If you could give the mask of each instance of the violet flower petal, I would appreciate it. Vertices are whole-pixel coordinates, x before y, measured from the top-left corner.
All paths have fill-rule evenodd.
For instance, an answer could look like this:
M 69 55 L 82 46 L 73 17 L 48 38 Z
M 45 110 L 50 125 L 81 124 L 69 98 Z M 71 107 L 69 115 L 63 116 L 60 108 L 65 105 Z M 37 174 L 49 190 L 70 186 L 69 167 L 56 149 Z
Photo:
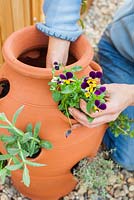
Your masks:
M 67 72 L 66 75 L 67 79 L 71 79 L 73 77 L 73 73 L 71 72 Z
M 101 78 L 102 76 L 102 72 L 98 71 L 97 73 L 96 71 L 96 76 L 97 78 Z
M 89 78 L 90 77 L 85 77 L 83 81 L 83 82 L 87 82 L 87 81 Z
M 90 77 L 94 79 L 95 77 L 96 79 L 96 75 L 95 71 L 91 71 L 89 74 Z
M 55 65 L 54 69 L 55 67 L 55 70 L 59 70 L 59 65 Z
M 105 110 L 106 109 L 106 105 L 107 104 L 103 103 L 99 105 L 99 107 L 101 110 Z
M 58 65 L 58 62 L 56 61 L 52 64 L 57 65 Z
M 100 100 L 95 100 L 95 105 L 98 107 L 100 104 Z
M 84 89 L 88 87 L 89 85 L 85 82 L 84 81 L 81 85 L 81 88 Z
M 64 74 L 60 74 L 60 78 L 62 79 L 66 79 L 66 76 Z
M 93 93 L 98 96 L 99 95 L 102 93 L 100 90 L 97 90 Z
M 101 88 L 100 86 L 100 90 L 103 92 L 107 91 L 106 90 L 106 87 L 102 86 Z

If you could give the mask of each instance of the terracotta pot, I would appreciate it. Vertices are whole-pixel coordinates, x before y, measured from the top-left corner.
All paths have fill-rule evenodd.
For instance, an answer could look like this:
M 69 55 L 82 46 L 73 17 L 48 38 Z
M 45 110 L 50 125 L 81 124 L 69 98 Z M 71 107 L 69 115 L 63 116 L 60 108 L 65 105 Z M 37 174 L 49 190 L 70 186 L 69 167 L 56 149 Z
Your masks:
M 83 158 L 87 156 L 91 157 L 95 156 L 102 139 L 104 133 L 106 129 L 106 124 L 99 127 L 90 129 L 91 128 L 81 127 L 74 129 L 71 135 L 67 139 L 65 136 L 65 131 L 69 129 L 68 119 L 58 110 L 57 105 L 52 99 L 52 95 L 49 89 L 48 83 L 51 79 L 51 69 L 36 67 L 25 64 L 17 59 L 19 57 L 21 59 L 26 56 L 19 56 L 21 55 L 31 49 L 37 49 L 43 47 L 41 46 L 47 47 L 48 39 L 49 38 L 32 26 L 23 29 L 12 34 L 7 40 L 3 48 L 3 53 L 5 60 L 5 62 L 1 69 L 0 74 L 1 80 L 5 80 L 9 82 L 10 86 L 6 95 L 0 99 L 0 111 L 5 113 L 10 120 L 15 111 L 22 105 L 25 105 L 24 109 L 17 121 L 17 127 L 24 130 L 27 124 L 30 123 L 34 124 L 40 121 L 41 125 L 40 138 L 51 141 L 53 145 L 53 149 L 48 151 L 43 149 L 38 157 L 34 159 L 36 162 L 48 164 L 47 166 L 38 168 L 36 167 L 29 167 L 31 179 L 31 183 L 29 188 L 25 187 L 21 181 L 22 177 L 22 174 L 20 170 L 13 172 L 12 177 L 15 187 L 22 193 L 33 200 L 56 200 L 70 192 L 75 186 L 78 183 L 71 173 L 71 168 Z M 83 70 L 77 74 L 80 76 L 87 75 L 92 68 L 96 70 L 101 70 L 100 66 L 93 62 L 91 62 L 93 55 L 93 51 L 89 43 L 85 37 L 81 36 L 76 42 L 71 45 L 70 52 L 75 58 L 76 62 L 66 67 L 68 68 L 75 65 L 79 65 L 83 66 Z M 5 152 L 1 145 L 0 149 L 2 153 Z M 72 119 L 72 123 L 76 123 L 76 121 Z

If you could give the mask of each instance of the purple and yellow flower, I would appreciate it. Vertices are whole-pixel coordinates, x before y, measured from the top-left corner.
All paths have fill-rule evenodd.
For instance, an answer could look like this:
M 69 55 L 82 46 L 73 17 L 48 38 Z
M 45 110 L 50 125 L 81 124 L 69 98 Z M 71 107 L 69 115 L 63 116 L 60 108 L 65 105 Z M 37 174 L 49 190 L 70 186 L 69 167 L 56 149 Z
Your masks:
M 97 96 L 105 92 L 106 91 L 106 87 L 103 86 L 101 87 L 94 92 L 95 95 Z
M 67 72 L 64 74 L 60 74 L 60 79 L 64 81 L 62 82 L 66 82 L 64 83 L 69 84 L 75 80 L 71 79 L 73 78 L 73 73 L 71 72 Z
M 89 74 L 89 77 L 85 77 L 81 85 L 81 88 L 85 90 L 85 95 L 86 97 L 90 97 L 90 94 L 94 92 L 98 83 L 98 77 L 97 72 L 93 71 L 92 70 Z
M 95 106 L 101 110 L 105 110 L 106 108 L 106 104 L 105 103 L 101 103 L 100 100 L 95 100 Z
M 102 76 L 102 72 L 98 71 L 97 72 L 93 71 L 92 70 L 89 74 L 89 77 L 93 78 L 91 79 L 99 78 L 99 80 Z

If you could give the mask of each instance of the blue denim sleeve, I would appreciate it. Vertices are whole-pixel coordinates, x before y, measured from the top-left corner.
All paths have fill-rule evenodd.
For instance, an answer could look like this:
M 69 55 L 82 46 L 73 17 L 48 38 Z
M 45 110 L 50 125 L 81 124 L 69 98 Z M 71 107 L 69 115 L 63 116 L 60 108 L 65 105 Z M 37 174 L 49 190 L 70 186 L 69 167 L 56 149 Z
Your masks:
M 38 29 L 48 35 L 51 36 L 63 39 L 65 40 L 74 41 L 82 34 L 82 30 L 77 23 L 80 17 L 80 12 L 81 0 L 45 0 L 44 3 L 43 7 L 43 11 L 45 16 L 45 23 L 37 23 L 36 25 L 37 29 Z

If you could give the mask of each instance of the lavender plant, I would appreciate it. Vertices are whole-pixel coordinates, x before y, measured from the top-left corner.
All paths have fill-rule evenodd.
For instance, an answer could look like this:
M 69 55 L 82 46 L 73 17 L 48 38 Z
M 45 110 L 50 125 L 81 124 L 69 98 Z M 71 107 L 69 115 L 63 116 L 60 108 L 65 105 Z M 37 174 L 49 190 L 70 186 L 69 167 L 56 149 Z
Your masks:
M 12 171 L 17 170 L 19 169 L 23 171 L 22 176 L 22 180 L 24 184 L 28 187 L 30 184 L 30 177 L 28 167 L 28 165 L 36 167 L 47 166 L 44 164 L 42 164 L 31 161 L 30 158 L 33 158 L 37 156 L 40 152 L 41 148 L 50 149 L 52 148 L 52 144 L 48 141 L 43 140 L 39 138 L 40 127 L 41 125 L 39 122 L 35 124 L 35 127 L 32 126 L 32 124 L 28 124 L 25 131 L 20 130 L 20 129 L 15 126 L 17 119 L 22 110 L 23 110 L 24 106 L 21 106 L 15 113 L 13 117 L 12 121 L 9 121 L 5 114 L 6 113 L 0 113 L 0 121 L 3 123 L 0 123 L 0 128 L 4 129 L 8 129 L 9 135 L 6 135 L 1 133 L 0 138 L 0 139 L 3 143 L 4 146 L 7 153 L 3 155 L 1 153 L 0 158 L 0 176 L 3 183 L 5 182 L 5 180 L 6 176 L 10 175 Z

